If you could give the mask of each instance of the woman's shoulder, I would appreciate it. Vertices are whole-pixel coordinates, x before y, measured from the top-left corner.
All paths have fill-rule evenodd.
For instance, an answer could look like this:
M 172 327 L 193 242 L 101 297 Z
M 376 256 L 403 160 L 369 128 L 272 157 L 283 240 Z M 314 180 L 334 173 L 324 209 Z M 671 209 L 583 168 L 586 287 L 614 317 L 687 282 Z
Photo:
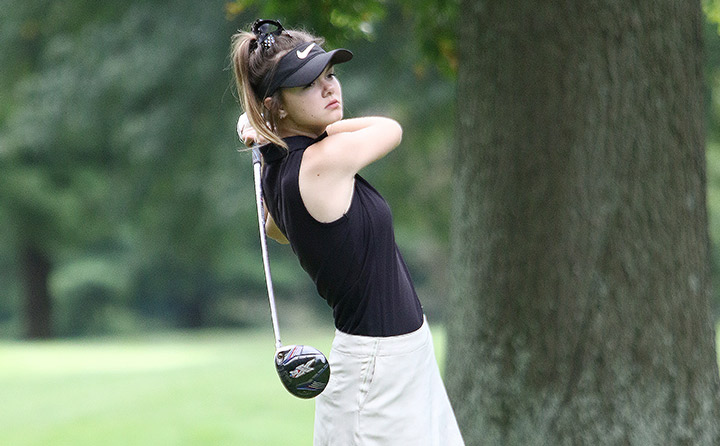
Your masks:
M 268 143 L 259 148 L 265 161 L 269 163 L 285 159 L 289 155 L 298 152 L 302 155 L 305 149 L 310 146 L 321 140 L 324 136 L 317 138 L 312 138 L 300 135 L 285 137 L 283 141 L 287 144 L 287 148 L 276 145 L 272 143 Z

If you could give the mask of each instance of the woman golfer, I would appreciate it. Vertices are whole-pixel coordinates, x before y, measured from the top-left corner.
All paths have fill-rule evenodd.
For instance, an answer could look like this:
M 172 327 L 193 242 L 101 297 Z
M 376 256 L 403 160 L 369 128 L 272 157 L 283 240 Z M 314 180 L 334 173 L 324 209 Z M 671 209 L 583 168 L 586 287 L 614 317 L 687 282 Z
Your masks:
M 395 148 L 401 142 L 402 130 L 396 121 L 381 117 L 366 117 L 344 120 L 341 87 L 334 73 L 334 64 L 350 61 L 353 53 L 342 48 L 327 52 L 321 47 L 323 41 L 302 31 L 285 30 L 278 21 L 257 20 L 250 31 L 234 34 L 231 58 L 244 112 L 238 123 L 238 133 L 245 144 L 260 143 L 263 162 L 262 184 L 268 213 L 266 228 L 269 236 L 291 245 L 303 268 L 315 282 L 318 292 L 333 309 L 336 333 L 329 356 L 332 373 L 326 390 L 315 399 L 314 445 L 374 445 L 411 446 L 434 445 L 452 446 L 464 444 L 437 367 L 430 331 L 407 268 L 395 242 L 391 212 L 383 197 L 357 173 Z

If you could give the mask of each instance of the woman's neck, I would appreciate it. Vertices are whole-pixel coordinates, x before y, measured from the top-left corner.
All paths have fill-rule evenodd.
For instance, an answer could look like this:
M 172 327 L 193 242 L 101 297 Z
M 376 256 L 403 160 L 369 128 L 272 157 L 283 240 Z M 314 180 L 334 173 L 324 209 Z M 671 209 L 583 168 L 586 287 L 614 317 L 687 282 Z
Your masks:
M 318 133 L 314 132 L 297 130 L 293 131 L 279 131 L 279 137 L 284 138 L 295 136 L 304 136 L 309 137 L 313 139 L 317 139 L 324 131 Z
M 278 135 L 283 138 L 294 136 L 306 136 L 311 138 L 316 139 L 326 131 L 326 128 L 323 126 L 317 126 L 313 127 L 289 125 L 279 125 L 277 129 Z

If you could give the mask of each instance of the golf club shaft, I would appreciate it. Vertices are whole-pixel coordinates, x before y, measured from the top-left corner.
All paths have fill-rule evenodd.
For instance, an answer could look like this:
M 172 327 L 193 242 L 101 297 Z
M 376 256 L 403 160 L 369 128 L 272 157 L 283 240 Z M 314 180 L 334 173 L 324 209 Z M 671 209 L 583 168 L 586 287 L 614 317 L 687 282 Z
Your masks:
M 265 228 L 265 220 L 264 209 L 262 201 L 261 167 L 260 154 L 258 147 L 252 147 L 252 154 L 254 177 L 256 201 L 262 254 L 264 270 L 271 313 L 271 317 L 275 339 L 276 349 L 282 347 L 277 316 L 270 266 Z

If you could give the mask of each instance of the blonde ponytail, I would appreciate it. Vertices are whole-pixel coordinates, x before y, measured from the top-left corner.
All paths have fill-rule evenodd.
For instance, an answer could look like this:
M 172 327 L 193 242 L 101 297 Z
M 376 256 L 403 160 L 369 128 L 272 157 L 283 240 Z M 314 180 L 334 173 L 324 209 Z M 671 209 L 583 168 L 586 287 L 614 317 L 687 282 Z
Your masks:
M 269 109 L 265 106 L 264 99 L 256 93 L 256 89 L 260 84 L 263 78 L 272 72 L 283 55 L 299 44 L 305 42 L 314 42 L 321 46 L 323 40 L 315 37 L 303 31 L 289 30 L 283 30 L 282 34 L 276 37 L 272 46 L 269 50 L 259 50 L 257 42 L 257 36 L 252 33 L 241 31 L 232 36 L 231 57 L 235 81 L 242 107 L 251 125 L 259 135 L 274 144 L 287 149 L 287 145 L 278 134 L 277 126 L 281 103 L 279 91 L 275 92 L 271 98 Z

